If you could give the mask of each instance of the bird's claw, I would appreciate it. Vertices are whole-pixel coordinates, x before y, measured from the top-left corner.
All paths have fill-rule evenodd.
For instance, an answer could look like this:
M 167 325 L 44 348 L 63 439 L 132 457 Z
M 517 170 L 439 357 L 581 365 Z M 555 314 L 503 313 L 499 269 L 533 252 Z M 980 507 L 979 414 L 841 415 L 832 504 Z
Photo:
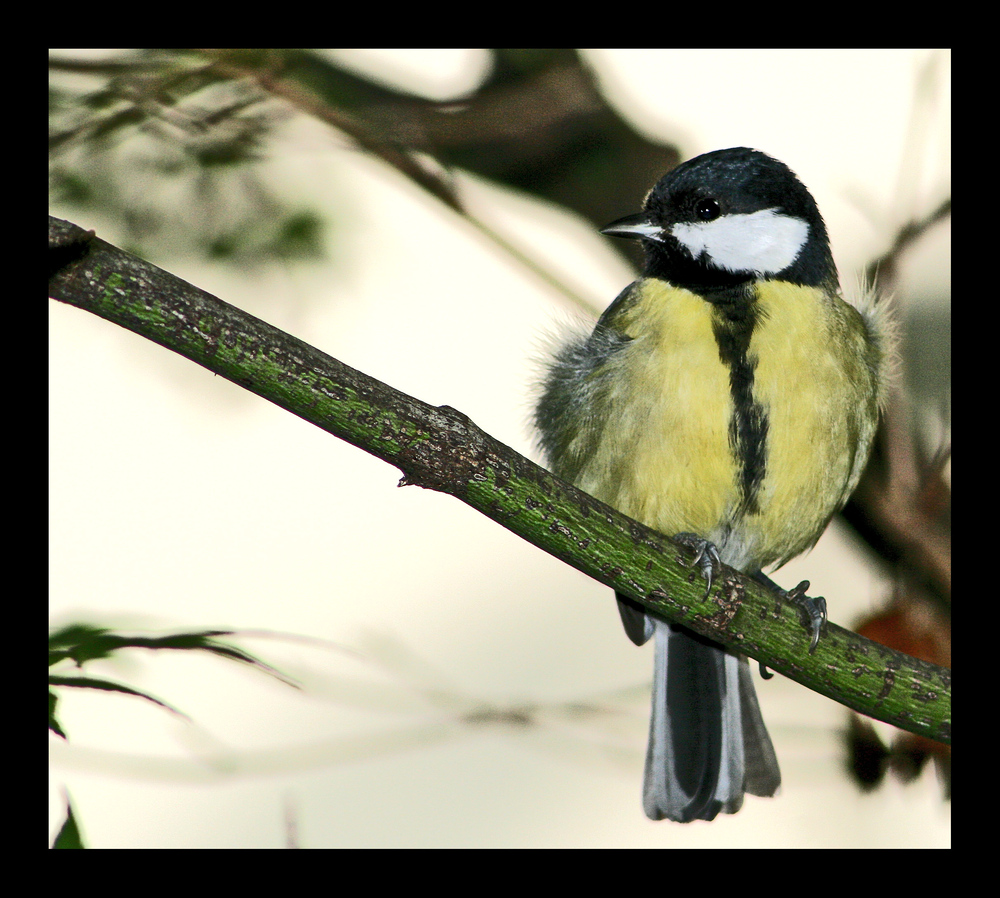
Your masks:
M 697 553 L 691 565 L 698 565 L 707 582 L 707 586 L 704 598 L 708 598 L 711 591 L 713 574 L 722 564 L 717 547 L 709 541 L 693 533 L 683 532 L 675 535 L 674 540 L 692 549 Z
M 809 653 L 814 653 L 819 641 L 821 629 L 827 620 L 827 604 L 824 597 L 810 597 L 805 594 L 810 586 L 810 582 L 806 580 L 801 582 L 790 590 L 785 591 L 785 598 L 799 606 L 804 613 L 806 628 L 811 632 L 811 639 Z

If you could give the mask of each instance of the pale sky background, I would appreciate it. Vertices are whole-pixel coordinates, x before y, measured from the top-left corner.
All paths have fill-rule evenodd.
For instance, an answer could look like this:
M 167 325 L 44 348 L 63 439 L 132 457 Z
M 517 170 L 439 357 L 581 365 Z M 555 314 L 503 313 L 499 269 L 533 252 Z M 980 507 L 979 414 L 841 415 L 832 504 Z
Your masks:
M 931 770 L 907 788 L 890 779 L 876 794 L 861 796 L 842 771 L 843 708 L 779 676 L 757 688 L 783 771 L 782 794 L 772 801 L 748 797 L 741 813 L 687 826 L 646 820 L 640 803 L 653 649 L 636 649 L 623 634 L 611 591 L 547 556 L 452 498 L 414 487 L 397 489 L 398 471 L 154 344 L 79 310 L 50 301 L 50 607 L 53 626 L 81 620 L 157 632 L 213 628 L 275 631 L 317 642 L 242 637 L 238 643 L 304 683 L 302 692 L 216 658 L 141 653 L 91 670 L 151 692 L 191 716 L 187 723 L 136 699 L 64 690 L 60 714 L 71 743 L 50 737 L 50 831 L 59 826 L 66 787 L 93 847 L 283 847 L 291 818 L 301 847 L 808 847 L 945 846 L 950 845 L 950 811 Z M 329 211 L 329 258 L 323 262 L 242 274 L 182 259 L 163 264 L 174 273 L 383 381 L 430 403 L 453 405 L 501 441 L 535 458 L 528 422 L 541 347 L 571 317 L 563 300 L 434 201 L 318 123 L 294 117 L 263 168 L 280 193 Z M 759 147 L 789 164 L 814 194 L 828 223 L 843 282 L 886 248 L 901 223 L 925 214 L 950 193 L 950 55 L 943 51 L 631 51 L 589 51 L 608 98 L 642 131 L 678 145 L 686 157 L 733 144 Z M 589 222 L 465 177 L 461 189 L 474 213 L 553 266 L 602 309 L 633 275 Z M 881 602 L 891 582 L 845 535 L 831 528 L 815 550 L 775 575 L 786 586 L 808 578 L 844 627 Z M 340 57 L 431 96 L 451 96 L 481 77 L 486 56 L 478 51 L 343 52 Z M 949 228 L 929 235 L 903 276 L 906 303 L 923 300 L 950 280 Z M 463 712 L 530 705 L 539 710 L 531 725 L 460 722 Z M 116 241 L 107 223 L 55 207 L 49 210 Z M 921 78 L 933 87 L 915 104 Z

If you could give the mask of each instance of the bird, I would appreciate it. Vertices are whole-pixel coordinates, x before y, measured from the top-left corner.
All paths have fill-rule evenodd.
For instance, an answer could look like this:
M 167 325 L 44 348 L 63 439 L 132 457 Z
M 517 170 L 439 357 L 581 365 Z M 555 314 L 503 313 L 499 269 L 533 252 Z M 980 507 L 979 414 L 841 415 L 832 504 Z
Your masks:
M 591 332 L 572 335 L 554 352 L 542 380 L 533 418 L 540 448 L 551 472 L 628 516 L 694 548 L 707 577 L 720 562 L 771 583 L 765 574 L 811 548 L 854 490 L 866 464 L 886 397 L 892 346 L 892 320 L 871 286 L 850 302 L 843 296 L 825 222 L 811 193 L 787 165 L 758 149 L 734 147 L 701 154 L 673 168 L 652 187 L 639 211 L 601 229 L 605 235 L 639 240 L 645 253 L 641 275 L 606 308 Z M 625 633 L 637 644 L 654 641 L 652 704 L 642 804 L 649 819 L 690 822 L 738 812 L 746 794 L 773 797 L 781 783 L 779 764 L 759 707 L 748 659 L 652 612 L 622 593 L 616 593 Z

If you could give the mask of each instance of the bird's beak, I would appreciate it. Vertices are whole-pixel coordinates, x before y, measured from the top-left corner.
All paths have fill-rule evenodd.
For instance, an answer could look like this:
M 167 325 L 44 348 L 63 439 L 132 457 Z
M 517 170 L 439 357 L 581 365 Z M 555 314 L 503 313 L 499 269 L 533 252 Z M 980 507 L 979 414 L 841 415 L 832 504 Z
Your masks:
M 648 213 L 641 213 L 624 217 L 615 221 L 601 229 L 601 233 L 611 236 L 649 240 L 656 242 L 663 242 L 663 228 L 650 220 Z

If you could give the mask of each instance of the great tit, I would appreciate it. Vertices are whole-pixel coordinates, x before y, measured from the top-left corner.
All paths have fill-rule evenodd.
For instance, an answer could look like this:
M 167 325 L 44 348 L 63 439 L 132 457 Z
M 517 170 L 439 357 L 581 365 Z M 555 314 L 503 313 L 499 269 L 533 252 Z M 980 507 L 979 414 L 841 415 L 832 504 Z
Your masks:
M 843 299 L 824 221 L 813 198 L 789 167 L 759 150 L 737 147 L 703 154 L 671 170 L 649 191 L 640 214 L 622 218 L 602 230 L 607 235 L 639 239 L 646 253 L 642 277 L 624 289 L 602 315 L 591 334 L 572 339 L 557 352 L 545 378 L 535 415 L 540 445 L 553 472 L 629 516 L 668 535 L 681 534 L 705 555 L 757 576 L 810 549 L 855 488 L 867 460 L 885 395 L 889 332 L 883 309 L 870 291 L 854 306 Z M 650 734 L 645 765 L 643 804 L 647 817 L 685 822 L 739 811 L 746 793 L 772 797 L 781 783 L 778 762 L 759 709 L 747 659 L 646 611 L 624 595 L 617 596 L 626 633 L 638 644 L 654 638 L 655 660 Z

